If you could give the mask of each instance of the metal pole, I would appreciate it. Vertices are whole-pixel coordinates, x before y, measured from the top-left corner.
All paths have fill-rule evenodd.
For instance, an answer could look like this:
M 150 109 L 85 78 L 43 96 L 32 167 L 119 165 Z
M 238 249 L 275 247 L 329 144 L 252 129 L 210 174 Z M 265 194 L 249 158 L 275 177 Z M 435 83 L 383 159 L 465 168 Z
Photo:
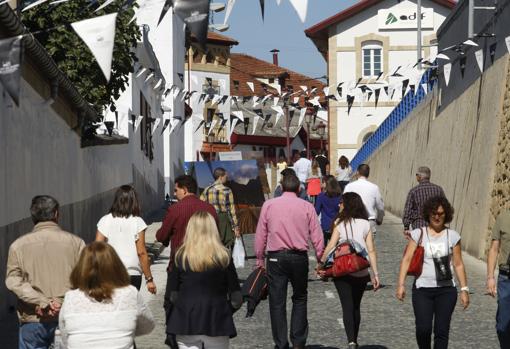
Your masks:
M 417 15 L 416 13 L 417 19 L 417 54 L 418 68 L 421 69 L 422 49 L 422 25 L 421 27 L 422 11 L 421 0 L 417 0 Z
M 474 37 L 474 0 L 469 0 L 468 3 L 468 38 L 471 39 Z
M 290 126 L 289 113 L 289 109 L 287 105 L 285 103 L 284 105 L 284 111 L 286 119 L 286 137 L 287 157 L 287 165 L 290 166 L 291 159 L 290 148 Z
M 310 159 L 310 122 L 307 122 L 307 158 Z

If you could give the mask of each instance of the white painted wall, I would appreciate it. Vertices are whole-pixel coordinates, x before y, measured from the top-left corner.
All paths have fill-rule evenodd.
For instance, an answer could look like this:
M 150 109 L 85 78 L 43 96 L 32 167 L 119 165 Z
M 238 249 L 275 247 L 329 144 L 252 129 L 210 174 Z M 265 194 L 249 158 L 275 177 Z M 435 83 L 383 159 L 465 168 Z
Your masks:
M 207 84 L 206 78 L 211 78 L 213 82 L 217 82 L 219 87 L 219 93 L 222 95 L 230 95 L 230 75 L 228 74 L 207 72 L 192 70 L 190 74 L 191 76 L 191 88 L 188 88 L 188 80 L 186 74 L 185 85 L 185 89 L 198 91 L 191 99 L 191 106 L 193 110 L 193 115 L 192 119 L 188 121 L 185 127 L 185 134 L 184 138 L 185 150 L 185 161 L 196 161 L 197 151 L 200 151 L 204 139 L 203 126 L 197 130 L 201 120 L 197 115 L 201 115 L 204 119 L 207 116 L 204 107 L 204 100 L 199 103 L 200 95 L 203 90 L 203 85 Z M 221 105 L 216 104 L 212 107 L 217 107 L 219 113 L 223 113 L 225 117 L 229 117 L 231 106 L 230 99 L 227 102 Z M 199 159 L 202 160 L 201 154 Z M 227 127 L 229 122 L 228 121 L 226 127 Z

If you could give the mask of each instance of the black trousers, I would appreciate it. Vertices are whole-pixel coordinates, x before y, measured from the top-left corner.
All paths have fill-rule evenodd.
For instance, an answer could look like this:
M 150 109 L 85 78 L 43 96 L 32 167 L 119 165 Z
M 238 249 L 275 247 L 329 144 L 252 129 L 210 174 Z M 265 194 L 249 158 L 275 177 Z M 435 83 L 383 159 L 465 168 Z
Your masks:
M 290 282 L 293 290 L 292 301 L 293 305 L 292 307 L 290 333 L 290 339 L 294 347 L 304 347 L 306 343 L 308 332 L 307 309 L 308 260 L 307 252 L 303 251 L 299 251 L 289 250 L 290 251 L 268 252 L 267 263 L 267 269 L 269 292 L 269 303 L 272 333 L 276 349 L 280 349 L 289 348 L 286 306 L 288 282 Z
M 130 275 L 130 284 L 133 286 L 139 291 L 141 287 L 142 280 L 142 276 L 140 275 Z
M 164 298 L 164 302 L 163 306 L 165 311 L 165 325 L 169 317 L 172 308 L 172 304 L 170 300 L 171 291 L 170 278 L 170 273 L 171 272 L 167 271 L 167 281 Z M 171 348 L 172 349 L 178 349 L 177 341 L 176 340 L 176 335 L 167 332 L 166 335 L 165 344 Z
M 449 331 L 451 319 L 457 300 L 457 291 L 455 287 L 417 288 L 413 287 L 412 300 L 415 317 L 416 329 L 416 338 L 419 349 L 431 349 L 431 341 L 432 329 L 434 333 L 434 349 L 448 349 Z
M 367 284 L 369 280 L 369 276 L 363 277 L 355 277 L 347 275 L 333 280 L 341 301 L 344 327 L 346 332 L 347 338 L 349 343 L 353 342 L 357 343 L 358 335 L 361 321 L 360 308 L 361 301 Z

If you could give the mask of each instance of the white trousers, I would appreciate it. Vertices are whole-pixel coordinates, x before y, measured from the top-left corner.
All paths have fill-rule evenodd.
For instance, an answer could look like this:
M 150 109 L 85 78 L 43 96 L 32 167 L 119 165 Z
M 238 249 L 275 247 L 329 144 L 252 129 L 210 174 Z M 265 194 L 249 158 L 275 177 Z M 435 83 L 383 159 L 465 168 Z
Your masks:
M 213 337 L 202 335 L 177 335 L 176 337 L 179 349 L 229 349 L 229 336 L 223 336 Z

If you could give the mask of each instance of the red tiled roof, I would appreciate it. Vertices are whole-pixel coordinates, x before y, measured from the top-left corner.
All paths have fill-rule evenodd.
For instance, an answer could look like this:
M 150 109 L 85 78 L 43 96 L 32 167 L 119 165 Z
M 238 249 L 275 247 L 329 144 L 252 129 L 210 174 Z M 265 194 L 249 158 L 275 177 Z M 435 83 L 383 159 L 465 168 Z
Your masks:
M 207 35 L 207 42 L 209 43 L 213 43 L 226 46 L 237 45 L 240 43 L 234 39 L 216 32 L 208 32 Z M 191 37 L 192 41 L 196 41 L 196 37 L 192 34 Z
M 246 54 L 238 53 L 231 53 L 230 60 L 230 79 L 231 85 L 230 90 L 232 95 L 243 96 L 263 96 L 268 94 L 263 88 L 261 82 L 256 78 L 275 78 L 275 83 L 277 83 L 279 78 L 284 79 L 286 86 L 292 85 L 294 92 L 300 91 L 300 86 L 307 86 L 310 91 L 314 87 L 318 87 L 317 95 L 323 95 L 322 88 L 326 86 L 323 82 L 295 72 L 285 68 L 254 57 Z M 255 91 L 253 93 L 246 82 L 254 82 Z M 276 94 L 276 90 L 269 86 L 268 87 L 269 94 L 270 93 Z M 237 89 L 235 85 L 234 81 L 240 83 Z M 282 87 L 282 93 L 286 90 Z
M 305 35 L 311 38 L 326 37 L 328 36 L 328 28 L 351 17 L 380 2 L 384 0 L 363 0 L 350 7 L 320 22 L 305 30 Z M 452 0 L 430 0 L 438 4 L 451 9 L 456 6 L 457 2 Z

